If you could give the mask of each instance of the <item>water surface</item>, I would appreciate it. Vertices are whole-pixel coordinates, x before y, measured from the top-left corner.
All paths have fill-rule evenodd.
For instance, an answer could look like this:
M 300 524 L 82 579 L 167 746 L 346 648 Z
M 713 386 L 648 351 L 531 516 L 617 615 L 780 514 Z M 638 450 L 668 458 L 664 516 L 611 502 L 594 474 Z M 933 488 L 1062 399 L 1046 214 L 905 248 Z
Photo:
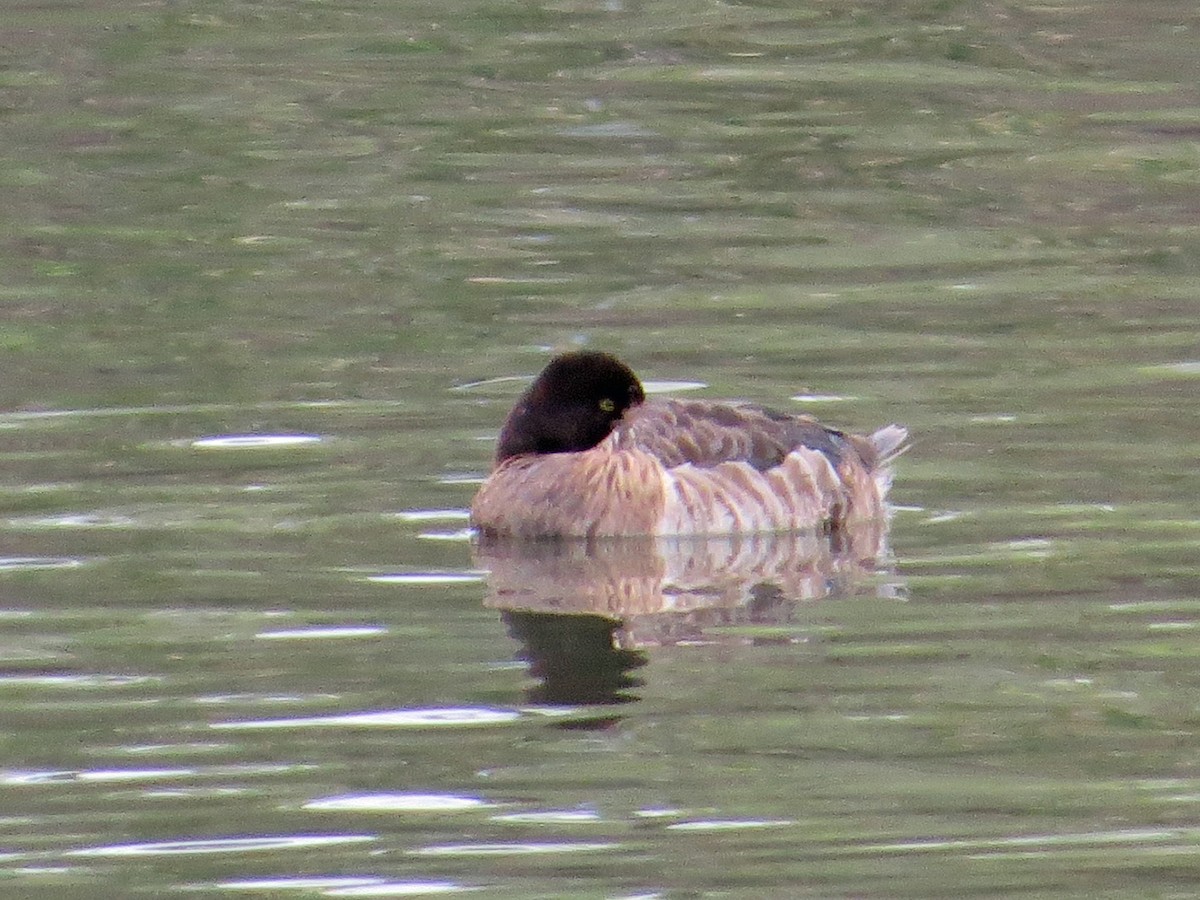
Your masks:
M 1058 7 L 1030 3 L 683 4 L 184 3 L 11 4 L 0 27 L 0 183 L 4 190 L 0 340 L 0 875 L 11 896 L 392 896 L 467 893 L 519 897 L 1162 897 L 1191 893 L 1200 845 L 1196 641 L 1200 543 L 1195 425 L 1200 96 L 1195 85 L 1196 9 L 1167 0 Z M 827 548 L 754 556 L 756 579 L 703 595 L 671 560 L 573 560 L 552 572 L 570 609 L 502 602 L 463 520 L 507 406 L 552 350 L 582 345 L 616 351 L 669 394 L 746 398 L 864 430 L 900 420 L 916 437 L 898 470 L 890 535 L 854 567 Z M 639 574 L 643 610 L 598 610 L 592 588 Z M 546 586 L 546 573 L 519 569 L 522 591 Z

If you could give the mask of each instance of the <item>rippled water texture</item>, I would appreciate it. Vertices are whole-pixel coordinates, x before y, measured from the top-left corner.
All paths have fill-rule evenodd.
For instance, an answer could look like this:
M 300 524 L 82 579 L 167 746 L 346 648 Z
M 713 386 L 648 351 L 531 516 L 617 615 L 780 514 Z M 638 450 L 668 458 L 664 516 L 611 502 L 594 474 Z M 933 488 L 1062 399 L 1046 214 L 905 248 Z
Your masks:
M 365 2 L 13 2 L 0 15 L 0 304 L 0 895 L 25 898 L 411 896 L 465 893 L 503 897 L 1191 897 L 1200 865 L 1197 436 L 1200 175 L 1197 5 L 1183 2 L 986 3 Z M 659 394 L 743 398 L 864 431 L 896 420 L 916 438 L 898 467 L 891 527 L 853 535 L 559 548 L 550 554 L 472 544 L 465 516 L 507 406 L 554 349 L 581 345 L 619 352 Z

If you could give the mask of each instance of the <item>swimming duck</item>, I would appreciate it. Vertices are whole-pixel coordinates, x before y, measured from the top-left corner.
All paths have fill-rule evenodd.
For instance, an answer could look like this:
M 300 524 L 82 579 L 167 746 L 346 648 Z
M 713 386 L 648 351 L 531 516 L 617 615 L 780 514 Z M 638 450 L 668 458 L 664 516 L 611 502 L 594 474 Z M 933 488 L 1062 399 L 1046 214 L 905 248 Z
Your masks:
M 905 449 L 907 430 L 897 425 L 887 425 L 868 436 L 845 433 L 822 425 L 810 416 L 786 414 L 749 404 L 695 400 L 647 400 L 641 383 L 629 367 L 608 353 L 580 350 L 555 357 L 516 402 L 500 430 L 493 469 L 472 502 L 471 521 L 482 536 L 516 538 L 749 534 L 842 526 L 885 516 L 892 461 Z

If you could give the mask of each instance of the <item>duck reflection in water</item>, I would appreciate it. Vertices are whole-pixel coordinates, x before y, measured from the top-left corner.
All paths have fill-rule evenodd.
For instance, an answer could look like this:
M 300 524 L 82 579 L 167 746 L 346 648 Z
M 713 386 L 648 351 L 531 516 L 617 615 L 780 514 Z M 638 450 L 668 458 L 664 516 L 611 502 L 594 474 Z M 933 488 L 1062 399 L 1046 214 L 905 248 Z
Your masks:
M 528 693 L 531 702 L 587 704 L 628 702 L 639 682 L 631 673 L 645 663 L 650 648 L 691 643 L 777 643 L 794 641 L 805 601 L 870 592 L 894 598 L 900 588 L 887 573 L 886 521 L 845 529 L 713 538 L 516 541 L 481 539 L 475 546 L 475 564 L 488 571 L 485 605 L 500 611 L 539 684 Z
M 536 704 L 603 705 L 629 702 L 637 698 L 627 690 L 643 683 L 630 673 L 647 662 L 644 652 L 621 648 L 614 639 L 614 634 L 621 624 L 619 620 L 589 614 L 569 615 L 513 609 L 500 612 L 509 634 L 523 645 L 521 657 L 530 663 L 530 674 L 539 682 L 526 693 L 529 701 Z

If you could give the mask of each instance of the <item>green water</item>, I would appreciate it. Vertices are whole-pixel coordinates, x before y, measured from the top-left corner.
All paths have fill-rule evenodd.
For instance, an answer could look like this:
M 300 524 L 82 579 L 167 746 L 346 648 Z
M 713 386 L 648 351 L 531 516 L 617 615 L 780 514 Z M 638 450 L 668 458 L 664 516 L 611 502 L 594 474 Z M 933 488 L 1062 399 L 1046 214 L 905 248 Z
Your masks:
M 1200 104 L 1195 63 L 1200 14 L 1193 3 L 741 3 L 115 2 L 8 3 L 0 31 L 0 683 L 0 894 L 13 897 L 394 896 L 474 891 L 497 897 L 1185 897 L 1200 879 L 1200 683 L 1197 644 L 1200 545 L 1195 402 L 1200 366 Z M 581 344 L 619 352 L 648 380 L 703 382 L 689 397 L 743 397 L 859 430 L 902 421 L 916 440 L 898 466 L 889 554 L 859 580 L 811 572 L 833 595 L 642 619 L 613 636 L 605 620 L 512 614 L 485 580 L 462 518 L 512 396 L 554 349 Z M 530 647 L 546 643 L 589 662 L 549 685 Z M 270 446 L 204 440 L 232 434 L 307 437 Z

